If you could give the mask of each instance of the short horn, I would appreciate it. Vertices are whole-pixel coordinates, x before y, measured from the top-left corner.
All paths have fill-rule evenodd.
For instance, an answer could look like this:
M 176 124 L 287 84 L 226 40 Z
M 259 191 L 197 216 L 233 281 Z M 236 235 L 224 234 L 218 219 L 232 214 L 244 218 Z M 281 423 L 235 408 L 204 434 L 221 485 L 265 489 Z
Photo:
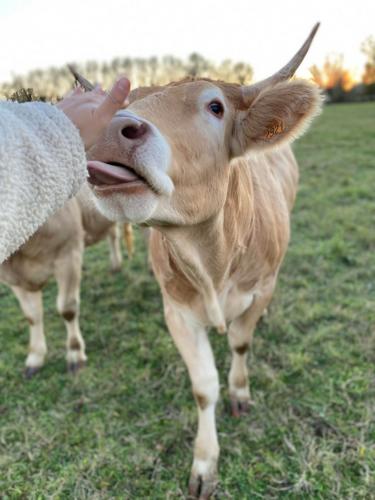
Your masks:
M 272 76 L 266 79 L 249 86 L 243 86 L 243 95 L 246 100 L 251 100 L 257 96 L 261 90 L 267 86 L 272 86 L 279 82 L 287 80 L 293 76 L 303 60 L 308 51 L 318 29 L 321 23 L 316 23 L 307 39 L 292 59 L 282 68 Z
M 83 87 L 85 91 L 89 91 L 94 90 L 95 86 L 77 72 L 74 66 L 70 64 L 67 65 L 73 75 L 76 81 Z

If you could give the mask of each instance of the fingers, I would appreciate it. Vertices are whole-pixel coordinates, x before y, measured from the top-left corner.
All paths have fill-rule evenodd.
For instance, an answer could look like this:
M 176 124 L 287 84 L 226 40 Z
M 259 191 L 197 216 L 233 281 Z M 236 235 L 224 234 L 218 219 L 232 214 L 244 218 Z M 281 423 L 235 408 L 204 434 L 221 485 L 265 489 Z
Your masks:
M 125 103 L 130 91 L 130 81 L 125 77 L 120 77 L 115 84 L 109 93 L 109 94 L 114 102 L 122 107 Z
M 92 91 L 86 93 L 80 88 L 75 88 L 68 96 L 55 105 L 63 111 L 79 130 L 86 149 L 92 146 L 103 131 L 108 125 L 116 112 L 126 105 L 126 100 L 130 91 L 130 83 L 127 78 L 122 77 L 117 80 L 110 93 L 104 92 L 100 86 L 96 86 Z
M 105 95 L 106 93 L 102 88 L 100 84 L 96 84 L 94 90 L 92 92 L 99 95 Z
M 123 107 L 130 91 L 130 83 L 128 79 L 124 77 L 120 77 L 114 85 L 110 92 L 106 96 L 103 101 L 98 107 L 95 111 L 95 116 L 102 122 L 109 122 L 117 111 Z
M 82 94 L 84 92 L 81 87 L 75 87 L 75 88 L 67 92 L 63 97 L 63 99 L 65 99 L 69 97 L 71 97 Z

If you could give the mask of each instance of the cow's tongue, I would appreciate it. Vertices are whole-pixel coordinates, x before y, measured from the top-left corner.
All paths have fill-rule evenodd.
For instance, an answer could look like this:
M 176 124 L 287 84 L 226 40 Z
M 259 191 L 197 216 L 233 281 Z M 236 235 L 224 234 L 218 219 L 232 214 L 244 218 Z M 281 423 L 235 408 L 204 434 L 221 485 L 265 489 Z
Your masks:
M 132 170 L 124 166 L 118 166 L 105 163 L 98 161 L 89 161 L 87 164 L 89 175 L 88 182 L 94 185 L 112 185 L 130 182 L 140 179 Z

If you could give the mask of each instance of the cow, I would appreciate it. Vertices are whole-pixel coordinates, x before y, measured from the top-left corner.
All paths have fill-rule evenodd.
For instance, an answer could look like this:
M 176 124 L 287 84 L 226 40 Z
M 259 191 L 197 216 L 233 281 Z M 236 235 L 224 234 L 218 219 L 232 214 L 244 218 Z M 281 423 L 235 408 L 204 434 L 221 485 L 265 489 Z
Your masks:
M 83 187 L 76 197 L 67 202 L 59 211 L 48 219 L 25 244 L 0 265 L 0 281 L 12 289 L 30 326 L 29 352 L 26 360 L 25 377 L 30 378 L 38 372 L 43 365 L 47 351 L 43 322 L 43 313 L 42 290 L 48 279 L 53 275 L 56 279 L 58 287 L 57 310 L 64 320 L 67 332 L 67 365 L 70 372 L 75 373 L 83 366 L 87 359 L 84 340 L 80 330 L 79 320 L 81 272 L 84 247 L 92 245 L 106 237 L 109 241 L 111 268 L 115 272 L 121 269 L 122 256 L 117 224 L 101 215 L 87 195 L 87 187 Z M 130 224 L 125 224 L 124 233 L 127 242 L 128 250 L 132 251 L 132 229 Z
M 219 379 L 207 332 L 212 326 L 220 333 L 227 333 L 232 359 L 228 380 L 232 412 L 235 417 L 245 414 L 251 403 L 247 365 L 247 355 L 255 326 L 271 299 L 288 244 L 290 231 L 290 213 L 294 203 L 298 181 L 298 167 L 289 143 L 305 131 L 308 125 L 321 108 L 322 99 L 319 90 L 304 80 L 290 80 L 306 54 L 318 28 L 317 24 L 303 45 L 287 65 L 266 80 L 247 86 L 200 78 L 189 78 L 163 86 L 136 89 L 130 94 L 130 107 L 117 113 L 106 131 L 90 152 L 89 181 L 97 207 L 109 219 L 138 223 L 152 227 L 150 247 L 153 270 L 161 288 L 166 325 L 188 369 L 198 410 L 198 426 L 189 488 L 190 496 L 207 499 L 215 490 L 219 449 L 215 419 L 215 408 L 219 394 Z

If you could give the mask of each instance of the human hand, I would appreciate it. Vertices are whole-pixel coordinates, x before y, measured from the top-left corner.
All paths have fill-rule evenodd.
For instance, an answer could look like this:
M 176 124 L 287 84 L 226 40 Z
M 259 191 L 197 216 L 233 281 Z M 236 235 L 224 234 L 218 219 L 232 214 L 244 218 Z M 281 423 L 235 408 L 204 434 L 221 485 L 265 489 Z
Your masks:
M 121 77 L 116 82 L 110 92 L 106 93 L 100 87 L 96 87 L 94 90 L 87 92 L 78 87 L 55 105 L 63 111 L 79 130 L 86 150 L 92 146 L 109 123 L 115 113 L 126 105 L 126 100 L 130 91 L 130 83 L 127 78 Z

